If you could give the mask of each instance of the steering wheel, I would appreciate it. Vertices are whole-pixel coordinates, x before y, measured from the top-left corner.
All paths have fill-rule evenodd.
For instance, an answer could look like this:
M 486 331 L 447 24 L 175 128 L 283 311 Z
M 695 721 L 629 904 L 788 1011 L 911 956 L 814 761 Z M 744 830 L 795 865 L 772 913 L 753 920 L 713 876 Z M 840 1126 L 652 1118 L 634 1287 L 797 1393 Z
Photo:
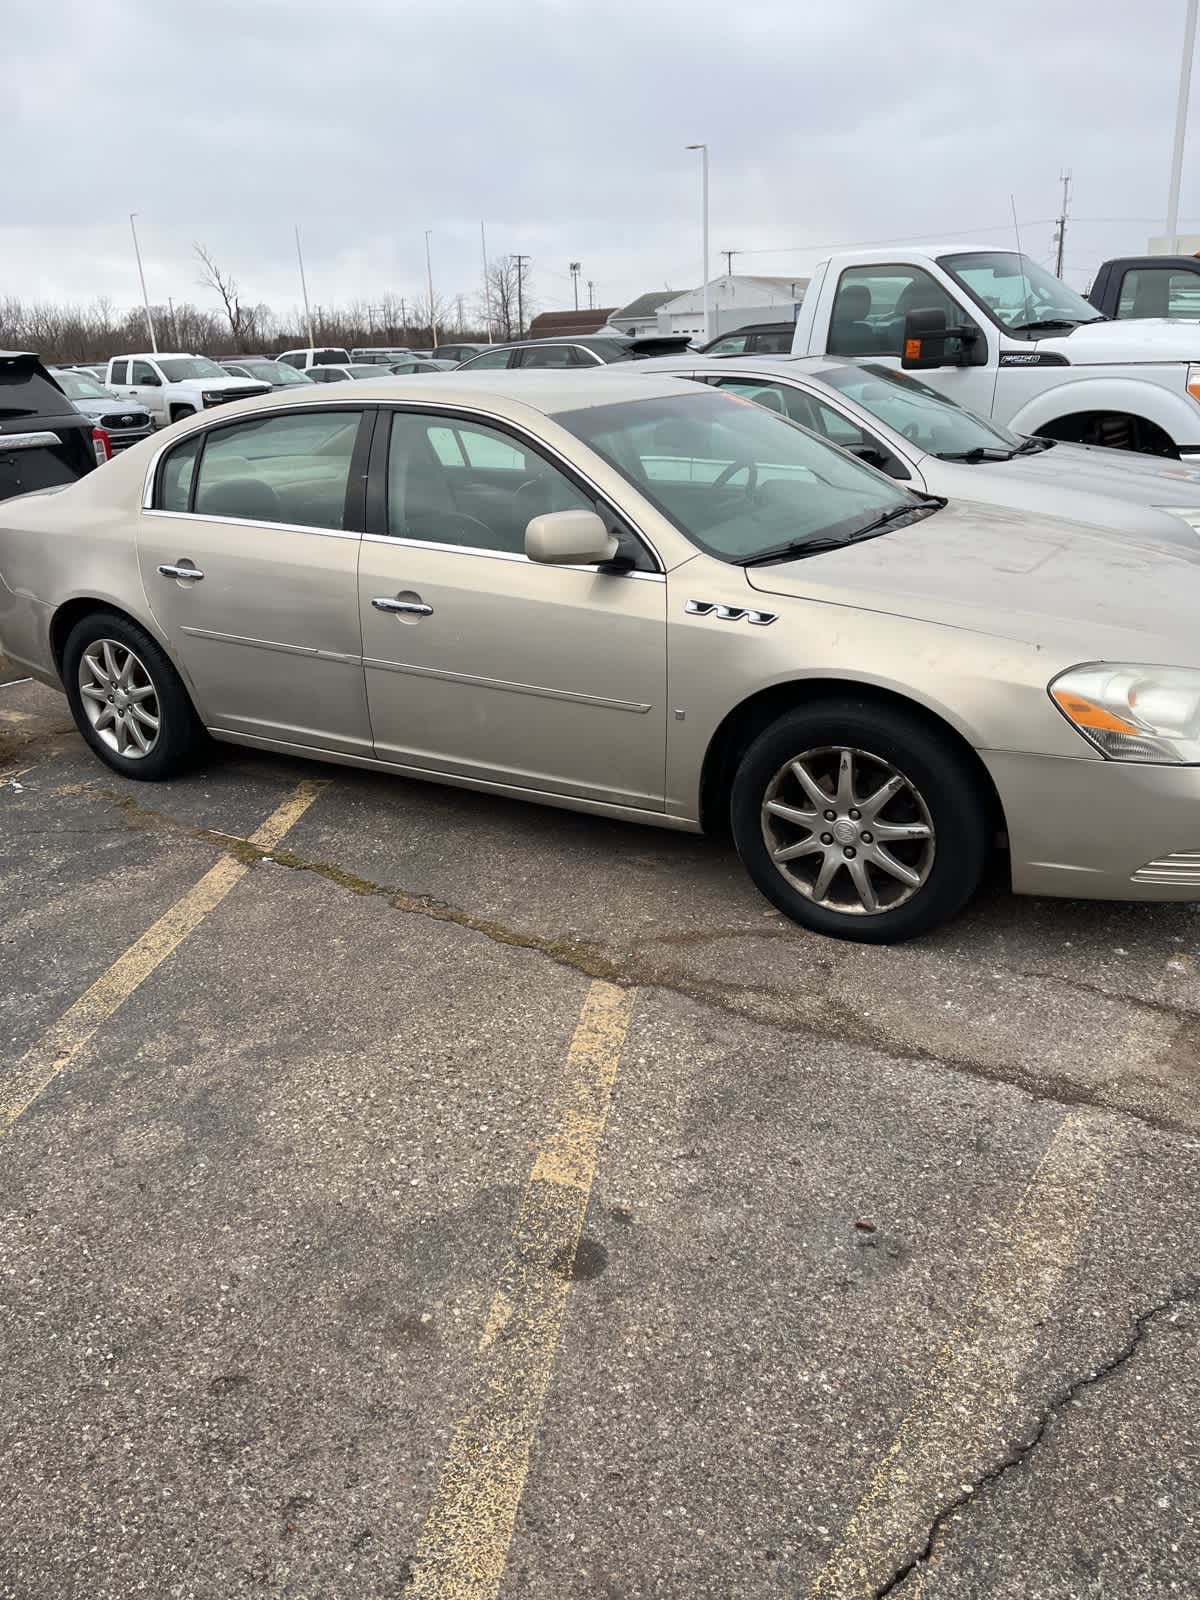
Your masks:
M 913 422 L 909 422 L 902 425 L 901 430 L 904 437 L 915 443 L 919 443 L 921 432 L 919 424 Z
M 425 512 L 420 518 L 421 532 L 410 536 L 428 538 L 438 542 L 442 541 L 467 544 L 488 549 L 507 548 L 498 543 L 496 531 L 481 520 L 466 514 L 448 511 Z
M 747 472 L 746 494 L 753 493 L 757 486 L 758 478 L 757 463 L 749 458 L 740 458 L 733 461 L 719 473 L 713 483 L 713 487 L 722 487 L 729 483 L 731 479 L 736 473 L 744 468 Z

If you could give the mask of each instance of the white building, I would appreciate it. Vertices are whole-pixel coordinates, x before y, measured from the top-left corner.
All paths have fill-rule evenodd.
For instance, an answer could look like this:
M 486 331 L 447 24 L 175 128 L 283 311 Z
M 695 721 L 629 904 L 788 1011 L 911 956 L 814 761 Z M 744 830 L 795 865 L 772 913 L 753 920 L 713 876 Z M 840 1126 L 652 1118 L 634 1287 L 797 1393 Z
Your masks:
M 759 322 L 793 321 L 809 282 L 808 278 L 727 274 L 709 281 L 709 336 L 714 337 L 733 328 Z M 657 307 L 657 332 L 702 336 L 704 329 L 704 296 L 701 288 L 694 288 Z

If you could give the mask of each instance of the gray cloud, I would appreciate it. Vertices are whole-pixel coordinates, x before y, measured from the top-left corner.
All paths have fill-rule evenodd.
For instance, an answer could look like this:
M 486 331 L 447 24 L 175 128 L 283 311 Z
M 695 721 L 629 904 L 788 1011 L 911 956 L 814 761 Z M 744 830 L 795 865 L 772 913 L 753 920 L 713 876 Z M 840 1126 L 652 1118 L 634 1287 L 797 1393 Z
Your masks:
M 0 231 L 3 292 L 32 296 L 137 298 L 126 213 L 136 209 L 152 296 L 202 299 L 189 249 L 198 237 L 239 277 L 245 296 L 286 308 L 298 300 L 291 225 L 302 224 L 312 297 L 321 302 L 423 290 L 425 227 L 433 228 L 436 285 L 442 295 L 478 295 L 480 217 L 492 252 L 528 251 L 540 304 L 569 304 L 568 260 L 580 258 L 606 304 L 665 283 L 686 287 L 698 280 L 698 172 L 683 145 L 702 138 L 711 144 L 713 248 L 739 247 L 738 271 L 803 272 L 829 244 L 942 235 L 1008 242 L 1009 194 L 1015 195 L 1029 253 L 1047 257 L 1062 165 L 1076 174 L 1068 274 L 1081 283 L 1103 255 L 1139 248 L 1162 225 L 1183 9 L 1182 0 L 1132 7 L 1121 1 L 1008 0 L 1004 6 L 870 0 L 835 7 L 810 0 L 613 0 L 602 6 L 590 0 L 337 0 L 47 0 L 6 8 L 8 189 Z M 1200 229 L 1200 168 L 1185 166 L 1183 211 Z

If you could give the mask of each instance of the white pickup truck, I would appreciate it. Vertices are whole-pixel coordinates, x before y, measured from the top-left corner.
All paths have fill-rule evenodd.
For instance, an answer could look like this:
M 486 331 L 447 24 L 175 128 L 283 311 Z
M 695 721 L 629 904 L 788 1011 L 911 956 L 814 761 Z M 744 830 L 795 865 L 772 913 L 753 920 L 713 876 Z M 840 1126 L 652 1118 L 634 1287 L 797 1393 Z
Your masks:
M 965 407 L 1003 423 L 1019 433 L 1182 457 L 1200 457 L 1200 325 L 1163 319 L 1109 321 L 1071 288 L 1026 256 L 1013 251 L 966 245 L 849 251 L 832 256 L 816 267 L 796 321 L 792 354 L 855 357 L 922 372 L 925 379 Z
M 186 354 L 143 353 L 109 359 L 106 384 L 120 396 L 138 401 L 152 416 L 156 426 L 162 427 L 197 412 L 228 401 L 271 392 L 268 384 L 233 376 L 208 358 Z

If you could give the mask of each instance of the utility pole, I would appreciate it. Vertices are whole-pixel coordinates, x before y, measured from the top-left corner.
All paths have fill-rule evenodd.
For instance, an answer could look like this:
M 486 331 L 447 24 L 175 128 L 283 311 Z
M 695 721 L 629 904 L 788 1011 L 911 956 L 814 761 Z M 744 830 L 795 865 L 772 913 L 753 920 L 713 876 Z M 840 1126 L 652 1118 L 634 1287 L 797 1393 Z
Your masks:
M 168 297 L 169 316 L 171 325 L 175 350 L 179 350 L 181 347 L 177 321 L 174 310 L 173 297 Z
M 709 148 L 707 143 L 696 143 L 685 147 L 690 151 L 699 151 L 701 155 L 701 189 L 702 291 L 704 341 L 707 343 L 711 336 L 709 276 Z
M 569 265 L 573 285 L 574 301 L 574 308 L 577 312 L 579 308 L 579 277 L 581 269 L 581 262 L 577 261 L 571 261 Z
M 516 267 L 517 279 L 518 321 L 518 340 L 524 336 L 523 308 L 523 288 L 524 264 L 531 258 L 526 254 L 514 254 L 513 259 Z
M 588 290 L 588 306 L 589 310 L 594 309 L 594 297 L 596 285 L 594 280 L 588 280 L 587 284 Z
M 430 242 L 432 230 L 428 228 L 425 232 L 425 240 L 427 264 L 427 278 L 429 301 L 431 341 L 431 348 L 437 345 L 436 311 L 431 266 L 431 251 Z
M 134 220 L 136 213 L 130 213 L 129 217 L 142 293 L 146 322 L 152 350 L 156 355 L 158 351 L 154 325 L 147 293 L 139 245 Z
M 723 250 L 718 253 L 725 255 L 727 260 L 727 275 L 732 276 L 732 260 L 735 255 L 742 252 L 735 250 Z
M 1063 273 L 1064 250 L 1065 244 L 1065 233 L 1072 175 L 1069 170 L 1060 174 L 1060 179 L 1063 189 L 1061 213 L 1057 221 L 1056 244 L 1056 274 L 1061 280 Z
M 1168 253 L 1178 253 L 1178 214 L 1181 177 L 1197 19 L 1197 0 L 1188 0 L 1181 65 L 1176 119 L 1171 166 L 1165 242 Z
M 461 337 L 464 327 L 463 296 L 461 293 L 456 296 L 457 308 L 457 332 Z

